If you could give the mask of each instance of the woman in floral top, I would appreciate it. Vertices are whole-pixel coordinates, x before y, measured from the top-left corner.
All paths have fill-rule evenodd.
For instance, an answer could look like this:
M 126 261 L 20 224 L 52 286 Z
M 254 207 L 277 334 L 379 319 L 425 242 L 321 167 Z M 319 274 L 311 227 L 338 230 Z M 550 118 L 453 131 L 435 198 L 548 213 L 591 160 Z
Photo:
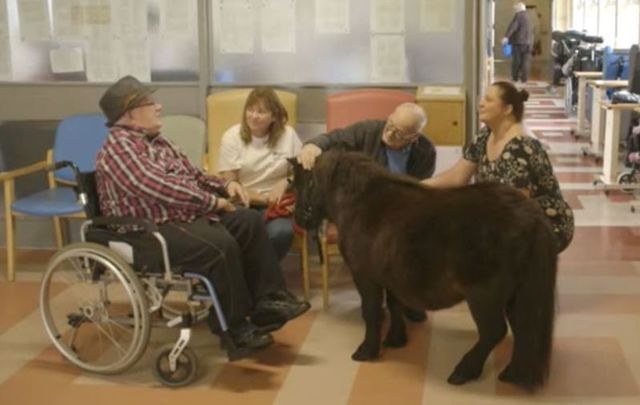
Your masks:
M 529 197 L 537 201 L 550 221 L 556 238 L 558 252 L 563 251 L 573 239 L 574 223 L 572 210 L 563 198 L 547 154 L 538 140 L 526 135 L 521 123 L 524 113 L 524 104 L 529 96 L 526 90 L 519 90 L 510 82 L 496 82 L 488 88 L 479 106 L 479 118 L 486 125 L 471 143 L 466 146 L 462 157 L 452 168 L 437 176 L 422 182 L 433 187 L 454 187 L 469 183 L 474 175 L 477 182 L 497 182 L 510 185 L 520 190 Z

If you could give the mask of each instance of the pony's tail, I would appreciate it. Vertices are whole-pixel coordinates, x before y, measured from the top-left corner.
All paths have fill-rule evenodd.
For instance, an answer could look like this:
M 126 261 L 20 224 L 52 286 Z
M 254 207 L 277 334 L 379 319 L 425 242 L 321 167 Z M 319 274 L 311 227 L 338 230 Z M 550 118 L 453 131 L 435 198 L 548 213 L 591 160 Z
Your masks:
M 528 390 L 534 390 L 544 385 L 549 375 L 555 314 L 557 259 L 557 254 L 554 235 L 548 225 L 538 220 L 531 243 L 530 256 L 525 264 L 523 277 L 511 308 L 512 312 L 509 317 L 514 337 L 514 346 L 511 365 L 508 374 L 517 381 L 511 381 Z

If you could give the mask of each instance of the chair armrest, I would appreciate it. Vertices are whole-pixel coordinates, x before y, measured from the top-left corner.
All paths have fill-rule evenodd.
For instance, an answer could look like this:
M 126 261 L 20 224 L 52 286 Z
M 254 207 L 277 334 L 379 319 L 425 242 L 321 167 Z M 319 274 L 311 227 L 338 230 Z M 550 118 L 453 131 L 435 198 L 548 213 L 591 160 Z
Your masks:
M 209 158 L 207 153 L 206 153 L 204 154 L 203 154 L 201 162 L 202 170 L 204 173 L 208 173 L 208 160 Z
M 12 180 L 16 178 L 28 175 L 36 172 L 45 170 L 49 170 L 53 168 L 49 162 L 43 160 L 33 164 L 16 169 L 10 171 L 0 172 L 0 181 Z
M 91 225 L 98 227 L 119 226 L 134 225 L 143 229 L 144 231 L 149 233 L 158 232 L 158 229 L 157 225 L 148 220 L 143 218 L 127 217 L 107 217 L 101 216 L 90 219 Z

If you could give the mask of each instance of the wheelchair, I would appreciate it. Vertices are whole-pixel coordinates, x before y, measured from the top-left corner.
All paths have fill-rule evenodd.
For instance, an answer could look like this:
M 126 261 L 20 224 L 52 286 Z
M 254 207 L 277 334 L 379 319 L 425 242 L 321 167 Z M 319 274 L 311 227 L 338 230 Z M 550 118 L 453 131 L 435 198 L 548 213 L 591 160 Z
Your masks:
M 42 281 L 39 298 L 41 314 L 47 334 L 58 351 L 70 362 L 86 371 L 107 375 L 122 373 L 138 361 L 147 348 L 152 326 L 180 327 L 180 334 L 177 342 L 164 345 L 156 352 L 152 367 L 153 374 L 161 384 L 171 387 L 186 386 L 197 378 L 198 362 L 194 352 L 188 345 L 191 337 L 191 326 L 215 314 L 220 330 L 221 341 L 230 361 L 246 357 L 252 350 L 236 346 L 231 336 L 213 285 L 208 279 L 199 274 L 171 268 L 166 243 L 154 224 L 143 219 L 131 218 L 100 217 L 94 173 L 80 173 L 72 162 L 64 161 L 52 165 L 51 170 L 72 169 L 77 180 L 76 190 L 87 217 L 81 228 L 81 242 L 71 244 L 58 251 L 49 261 Z M 165 299 L 170 292 L 186 296 L 187 309 L 179 308 Z M 113 226 L 135 227 L 136 231 L 123 233 L 113 230 Z

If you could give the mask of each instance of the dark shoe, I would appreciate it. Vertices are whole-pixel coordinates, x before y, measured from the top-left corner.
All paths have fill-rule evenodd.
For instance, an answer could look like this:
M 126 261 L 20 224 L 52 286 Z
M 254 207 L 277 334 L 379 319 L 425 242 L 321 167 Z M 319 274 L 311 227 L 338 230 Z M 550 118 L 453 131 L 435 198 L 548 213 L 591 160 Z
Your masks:
M 255 325 L 247 321 L 243 321 L 241 324 L 232 326 L 229 331 L 234 343 L 240 348 L 258 349 L 266 347 L 270 345 L 274 342 L 273 338 L 269 333 L 261 332 Z
M 422 310 L 418 310 L 410 308 L 405 308 L 404 311 L 404 316 L 410 321 L 418 323 L 424 322 L 426 319 L 426 315 L 425 311 Z
M 286 291 L 279 291 L 269 295 L 268 299 L 263 299 L 256 305 L 251 318 L 252 322 L 259 327 L 265 327 L 268 325 L 280 325 L 278 328 L 284 325 L 286 322 L 299 316 L 306 312 L 310 307 L 310 303 L 297 300 L 292 294 Z

